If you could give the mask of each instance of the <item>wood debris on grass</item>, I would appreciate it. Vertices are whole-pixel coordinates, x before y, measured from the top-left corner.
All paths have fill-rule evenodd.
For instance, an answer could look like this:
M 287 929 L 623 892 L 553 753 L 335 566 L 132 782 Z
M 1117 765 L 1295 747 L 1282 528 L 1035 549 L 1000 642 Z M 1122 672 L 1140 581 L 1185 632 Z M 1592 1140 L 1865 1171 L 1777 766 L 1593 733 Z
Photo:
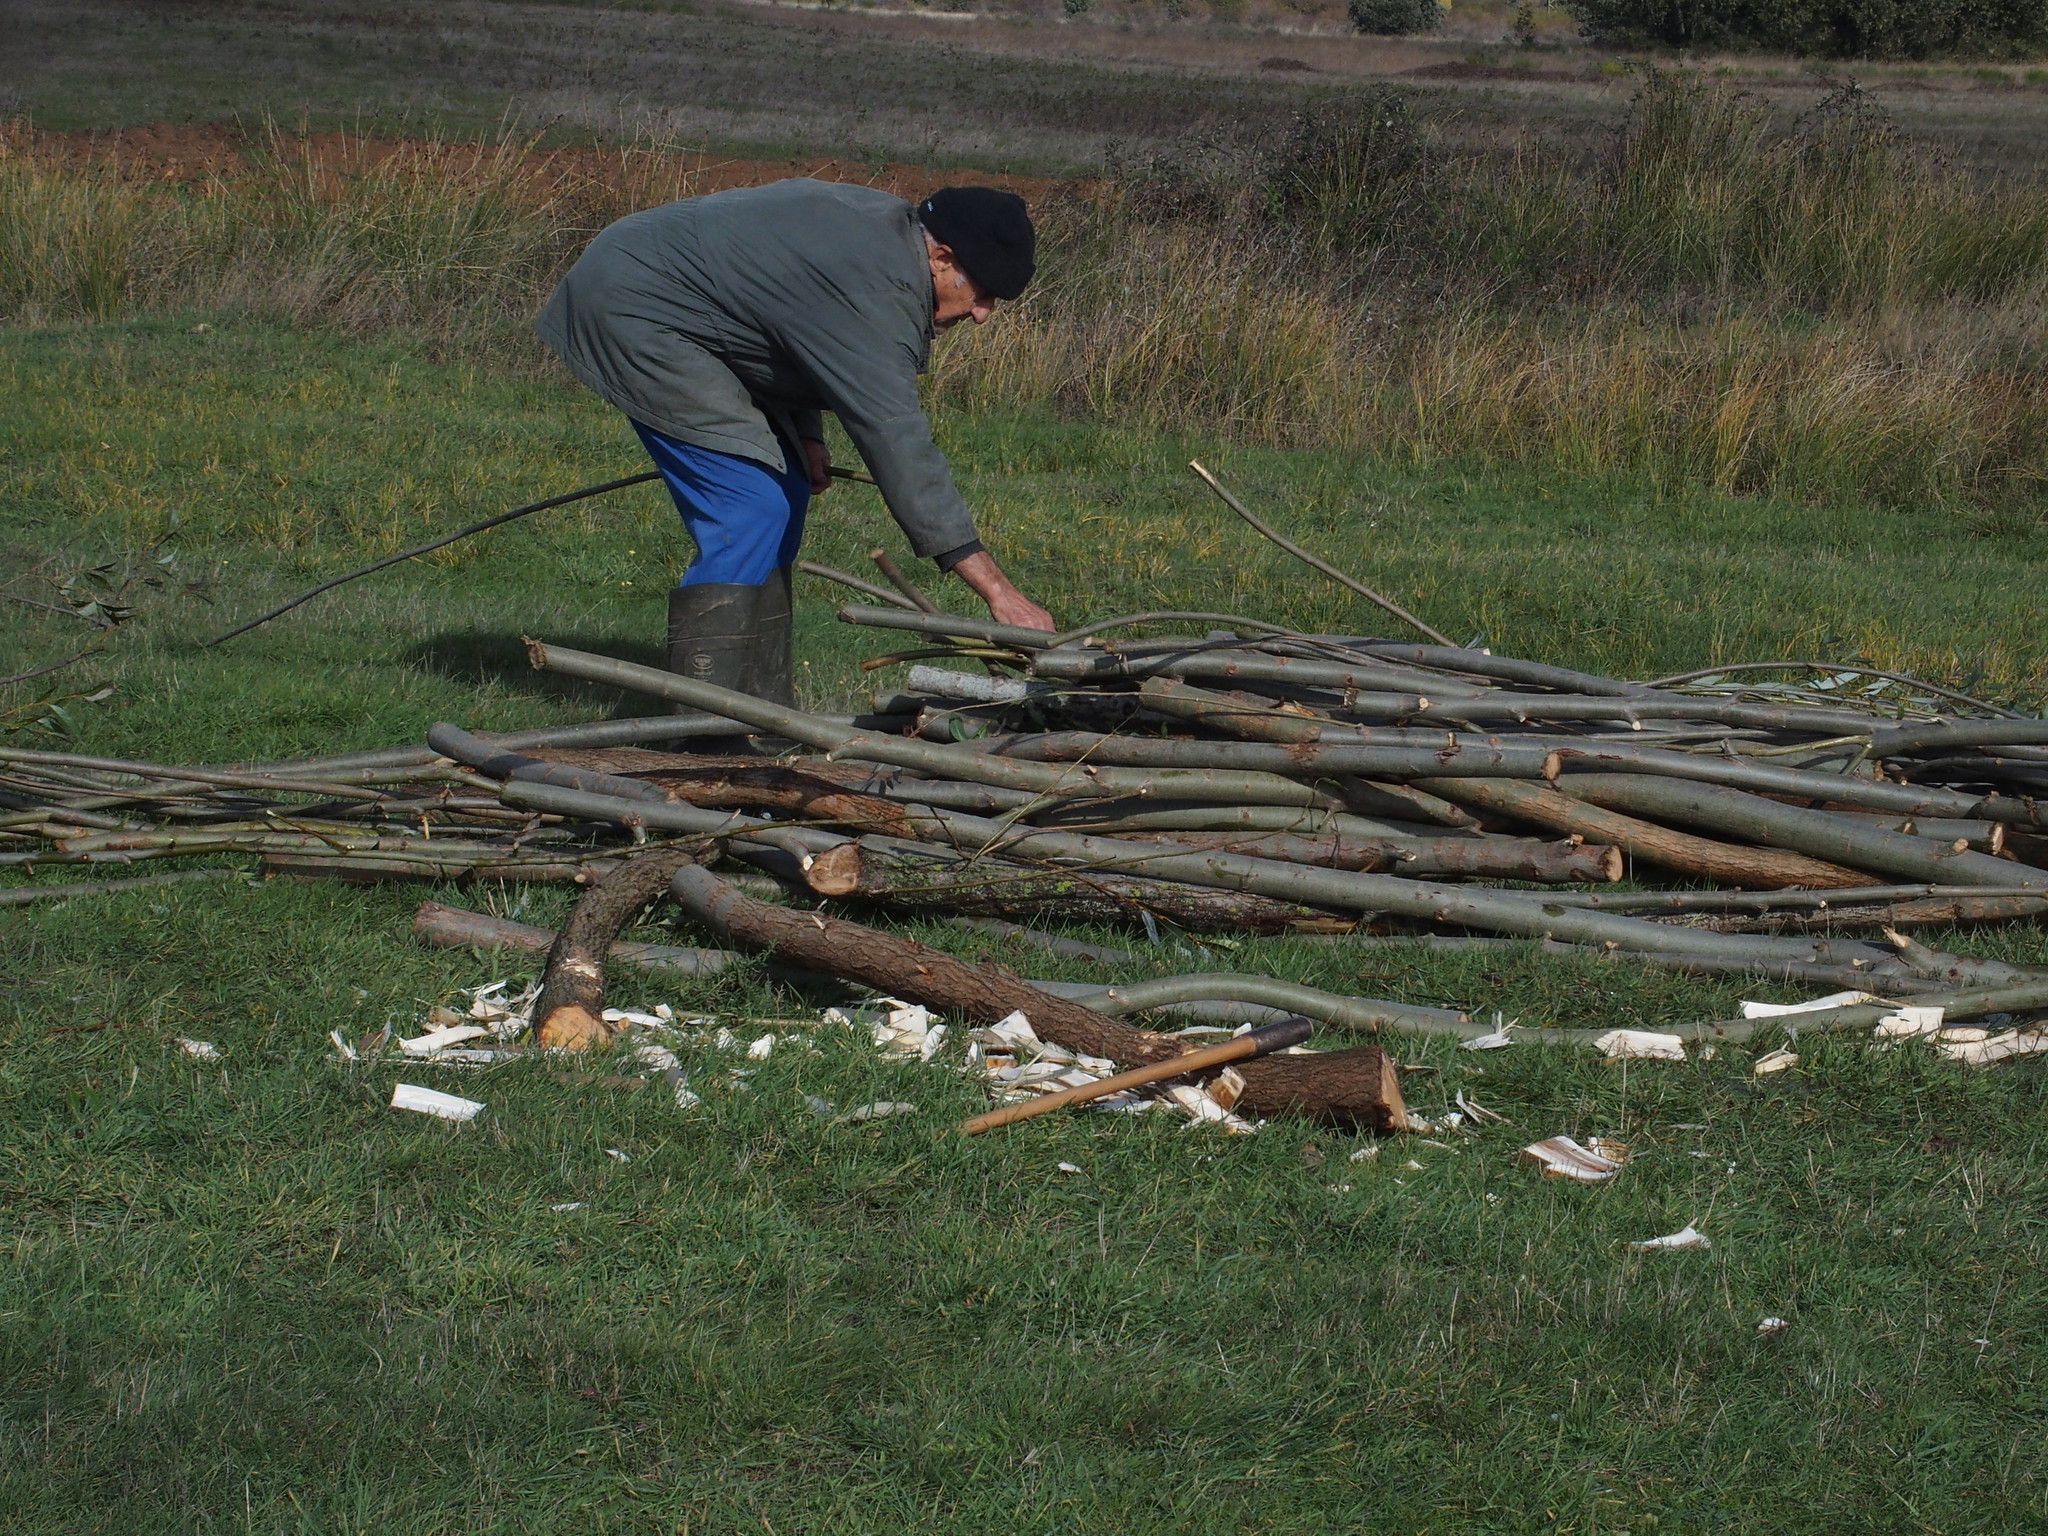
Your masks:
M 1620 1172 L 1628 1157 L 1628 1145 L 1615 1139 L 1592 1137 L 1583 1145 L 1568 1136 L 1555 1136 L 1534 1143 L 1522 1148 L 1520 1160 L 1540 1168 L 1545 1175 L 1589 1183 L 1605 1182 Z
M 1642 1030 L 1616 1029 L 1599 1036 L 1593 1043 L 1609 1059 L 1687 1061 L 1684 1039 L 1678 1035 Z
M 400 1082 L 394 1085 L 390 1108 L 424 1114 L 454 1122 L 464 1122 L 473 1118 L 487 1106 L 482 1102 L 418 1085 Z
M 1630 1250 L 1640 1252 L 1694 1248 L 1707 1248 L 1711 1246 L 1710 1240 L 1693 1225 L 1689 1223 L 1677 1232 L 1642 1241 L 1632 1242 L 1627 1245 Z

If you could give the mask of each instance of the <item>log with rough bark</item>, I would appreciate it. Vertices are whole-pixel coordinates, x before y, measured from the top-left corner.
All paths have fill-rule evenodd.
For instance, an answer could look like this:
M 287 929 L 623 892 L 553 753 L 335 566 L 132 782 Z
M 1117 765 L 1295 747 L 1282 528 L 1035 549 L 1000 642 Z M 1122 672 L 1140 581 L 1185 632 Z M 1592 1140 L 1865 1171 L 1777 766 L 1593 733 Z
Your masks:
M 998 858 L 975 858 L 929 842 L 866 836 L 816 854 L 805 871 L 806 884 L 819 895 L 862 900 L 899 910 L 1125 923 L 1136 922 L 1147 912 L 1180 928 L 1198 932 L 1275 934 L 1293 931 L 1324 931 L 1351 923 L 1319 909 L 1237 892 L 1097 871 L 1020 864 Z
M 1608 810 L 1602 810 L 1546 786 L 1506 780 L 1444 779 L 1420 781 L 1420 787 L 1478 811 L 1596 840 L 1667 869 L 1749 887 L 1857 887 L 1869 884 L 1868 875 L 1797 853 L 1724 844 Z
M 1073 1050 L 1131 1065 L 1165 1060 L 1184 1052 L 1184 1042 L 1129 1026 L 1089 1008 L 1035 989 L 1000 966 L 970 964 L 914 941 L 812 913 L 794 912 L 745 898 L 703 867 L 687 866 L 677 871 L 670 887 L 683 907 L 723 938 L 740 947 L 771 952 L 781 960 L 836 975 L 980 1024 L 993 1024 L 1015 1011 L 1023 1011 L 1040 1037 Z M 1329 1124 L 1382 1131 L 1403 1129 L 1408 1121 L 1393 1063 L 1378 1046 L 1365 1046 L 1343 1051 L 1268 1058 L 1240 1069 L 1247 1083 L 1238 1105 L 1258 1117 L 1296 1111 Z
M 708 841 L 651 850 L 630 859 L 583 895 L 550 949 L 541 989 L 533 1010 L 535 1040 L 543 1047 L 581 1050 L 610 1039 L 616 1030 L 603 1020 L 604 960 L 618 933 L 644 906 L 662 895 L 677 872 L 707 856 L 715 845 Z

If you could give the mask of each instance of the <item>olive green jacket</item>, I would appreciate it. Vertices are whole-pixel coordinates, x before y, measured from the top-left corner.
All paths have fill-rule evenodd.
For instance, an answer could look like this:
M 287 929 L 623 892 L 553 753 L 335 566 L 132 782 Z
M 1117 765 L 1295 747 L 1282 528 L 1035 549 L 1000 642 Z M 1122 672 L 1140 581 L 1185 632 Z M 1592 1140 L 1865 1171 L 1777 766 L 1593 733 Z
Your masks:
M 536 321 L 536 329 L 581 381 L 639 422 L 681 441 L 783 469 L 786 455 L 778 436 L 819 436 L 819 411 L 837 413 L 918 555 L 939 556 L 976 543 L 974 522 L 935 443 L 916 388 L 933 339 L 933 291 L 922 233 L 910 203 L 872 188 L 794 179 L 685 199 L 627 216 L 601 231 L 566 275 Z

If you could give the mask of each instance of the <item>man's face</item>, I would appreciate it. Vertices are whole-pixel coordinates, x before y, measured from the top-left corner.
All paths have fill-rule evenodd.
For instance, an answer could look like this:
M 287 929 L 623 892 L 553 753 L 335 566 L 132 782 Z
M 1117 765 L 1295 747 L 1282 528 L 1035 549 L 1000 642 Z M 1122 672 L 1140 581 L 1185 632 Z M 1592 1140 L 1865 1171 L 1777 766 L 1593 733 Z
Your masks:
M 978 287 L 955 261 L 951 247 L 936 242 L 926 235 L 934 292 L 934 326 L 942 331 L 965 319 L 971 319 L 977 326 L 988 319 L 997 301 Z

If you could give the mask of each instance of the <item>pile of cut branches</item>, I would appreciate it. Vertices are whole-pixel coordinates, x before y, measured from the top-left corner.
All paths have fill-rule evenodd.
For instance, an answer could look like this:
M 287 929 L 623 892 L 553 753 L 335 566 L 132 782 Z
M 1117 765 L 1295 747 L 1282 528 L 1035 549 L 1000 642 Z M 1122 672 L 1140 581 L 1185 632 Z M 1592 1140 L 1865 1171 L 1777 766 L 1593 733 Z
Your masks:
M 991 1024 L 1022 1008 L 1047 1040 L 1123 1063 L 1181 1048 L 1114 1017 L 1142 1011 L 1237 1025 L 1302 1015 L 1335 1030 L 1485 1034 L 1463 1014 L 1321 992 L 1267 977 L 1206 973 L 1104 989 L 1029 982 L 812 911 L 823 902 L 1001 928 L 1053 948 L 1130 958 L 1043 931 L 1073 920 L 1202 933 L 1351 934 L 1356 942 L 1480 945 L 1538 940 L 1555 951 L 1858 990 L 1943 1007 L 1951 1019 L 2048 1009 L 2048 977 L 1923 947 L 1904 929 L 2036 919 L 2048 909 L 2048 724 L 1915 680 L 1856 667 L 1781 662 L 1631 682 L 1459 646 L 1300 633 L 1236 615 L 1135 614 L 1057 636 L 931 611 L 907 598 L 898 606 L 843 606 L 846 622 L 915 635 L 915 647 L 870 662 L 910 668 L 862 717 L 812 714 L 609 657 L 530 642 L 535 667 L 651 696 L 690 713 L 485 737 L 440 724 L 424 746 L 279 762 L 189 768 L 0 747 L 0 863 L 37 867 L 249 854 L 271 875 L 574 882 L 595 888 L 562 936 L 428 903 L 418 929 L 443 942 L 553 946 L 537 1027 L 544 1044 L 602 1039 L 602 963 L 622 925 L 668 889 L 727 949 L 621 946 L 624 958 L 700 975 L 767 951 L 797 980 L 823 973 Z M 690 738 L 733 734 L 751 732 L 760 756 L 691 756 Z M 1253 1108 L 1285 1102 L 1343 1120 L 1314 1090 L 1253 1087 Z M 1802 1021 L 1802 1027 L 1868 1027 L 1861 1002 Z M 1687 1026 L 1696 1038 L 1745 1038 L 1752 1025 L 1732 1020 Z M 7 891 L 17 901 L 81 888 L 40 883 Z M 1529 1030 L 1521 1038 L 1579 1039 L 1591 1031 Z

